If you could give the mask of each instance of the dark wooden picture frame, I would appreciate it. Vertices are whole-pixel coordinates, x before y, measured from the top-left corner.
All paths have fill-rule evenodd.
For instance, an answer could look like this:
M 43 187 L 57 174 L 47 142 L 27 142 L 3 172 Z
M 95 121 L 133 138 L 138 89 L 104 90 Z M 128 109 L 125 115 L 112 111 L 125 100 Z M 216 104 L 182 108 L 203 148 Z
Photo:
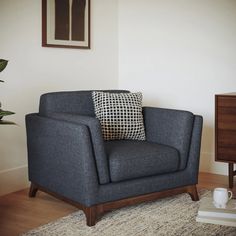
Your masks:
M 90 49 L 90 0 L 42 0 L 42 46 L 45 47 L 73 48 Z

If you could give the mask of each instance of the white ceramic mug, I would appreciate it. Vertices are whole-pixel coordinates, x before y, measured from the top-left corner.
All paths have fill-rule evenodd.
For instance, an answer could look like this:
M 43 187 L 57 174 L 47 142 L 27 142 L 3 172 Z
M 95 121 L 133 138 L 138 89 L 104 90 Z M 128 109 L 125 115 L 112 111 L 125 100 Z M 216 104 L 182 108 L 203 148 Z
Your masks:
M 215 188 L 213 194 L 213 205 L 214 203 L 215 207 L 220 208 L 226 208 L 226 206 L 227 202 L 231 199 L 233 195 L 232 191 L 229 191 L 225 188 Z

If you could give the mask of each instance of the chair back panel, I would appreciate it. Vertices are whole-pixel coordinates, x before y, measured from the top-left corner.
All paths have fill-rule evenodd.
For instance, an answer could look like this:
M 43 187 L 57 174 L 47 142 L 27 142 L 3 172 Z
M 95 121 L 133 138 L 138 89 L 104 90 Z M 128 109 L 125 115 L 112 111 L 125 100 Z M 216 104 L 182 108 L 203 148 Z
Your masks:
M 70 113 L 91 116 L 95 116 L 94 108 L 92 98 L 92 90 L 88 90 L 90 91 L 71 91 L 55 92 L 43 94 L 40 99 L 40 103 L 39 110 L 40 115 L 47 115 L 48 113 L 57 112 Z M 130 92 L 126 90 L 102 90 L 105 92 L 122 93 L 120 92 L 125 93 Z

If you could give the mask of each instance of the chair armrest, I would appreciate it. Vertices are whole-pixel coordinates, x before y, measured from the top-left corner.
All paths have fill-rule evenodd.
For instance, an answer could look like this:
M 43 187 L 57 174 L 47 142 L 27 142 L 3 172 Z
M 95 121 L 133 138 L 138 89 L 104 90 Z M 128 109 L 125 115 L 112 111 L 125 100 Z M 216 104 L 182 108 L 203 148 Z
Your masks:
M 160 108 L 148 107 L 144 107 L 143 110 L 145 126 L 146 135 L 147 141 L 149 141 L 171 146 L 175 148 L 179 151 L 180 155 L 180 170 L 185 169 L 186 167 L 189 153 L 192 134 L 194 122 L 194 114 L 190 112 L 186 111 L 177 110 Z
M 48 113 L 47 116 L 48 117 L 58 120 L 68 121 L 73 123 L 78 124 L 86 125 L 89 129 L 90 134 L 93 147 L 93 150 L 97 168 L 97 170 L 99 178 L 99 183 L 101 184 L 105 184 L 110 182 L 110 178 L 107 157 L 105 151 L 104 142 L 102 134 L 101 127 L 99 120 L 95 117 L 88 116 L 75 114 L 67 113 Z
M 29 180 L 46 188 L 54 192 L 85 205 L 89 206 L 95 203 L 99 185 L 96 169 L 96 165 L 94 160 L 91 141 L 88 127 L 84 125 L 61 120 L 38 116 L 37 114 L 28 114 L 26 118 L 28 157 Z
M 201 142 L 202 132 L 203 120 L 202 116 L 196 115 L 195 116 L 191 140 L 190 148 L 189 152 L 189 156 L 187 166 L 187 168 L 186 168 L 189 173 L 190 178 L 192 179 L 194 184 L 197 184 L 198 182 L 199 165 L 200 157 Z

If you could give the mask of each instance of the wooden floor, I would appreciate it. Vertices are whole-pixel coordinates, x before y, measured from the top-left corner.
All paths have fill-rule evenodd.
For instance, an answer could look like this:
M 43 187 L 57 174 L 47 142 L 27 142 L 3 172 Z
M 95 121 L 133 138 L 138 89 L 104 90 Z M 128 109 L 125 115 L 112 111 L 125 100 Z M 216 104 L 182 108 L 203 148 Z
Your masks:
M 55 220 L 59 218 L 67 215 L 77 210 L 76 208 L 54 198 L 42 192 L 38 192 L 36 198 L 28 198 L 28 189 L 26 189 L 0 197 L 0 236 L 14 236 L 47 223 Z M 211 190 L 217 187 L 228 187 L 227 177 L 225 176 L 211 174 L 205 173 L 200 173 L 199 180 L 198 188 L 206 188 Z M 236 185 L 233 189 L 234 197 L 236 197 Z

